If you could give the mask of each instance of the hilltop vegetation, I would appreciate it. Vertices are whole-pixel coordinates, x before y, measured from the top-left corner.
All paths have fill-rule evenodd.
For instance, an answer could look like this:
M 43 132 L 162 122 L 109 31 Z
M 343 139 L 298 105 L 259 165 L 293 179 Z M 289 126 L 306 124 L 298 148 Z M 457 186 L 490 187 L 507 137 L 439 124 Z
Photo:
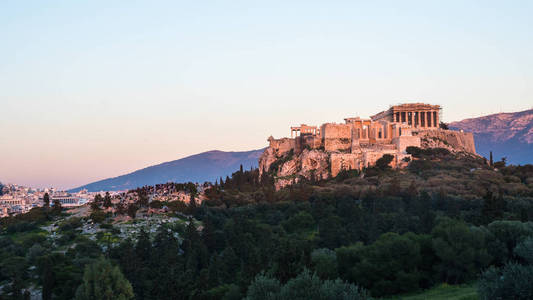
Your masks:
M 181 221 L 141 230 L 131 238 L 119 238 L 119 225 L 106 213 L 99 222 L 104 229 L 92 239 L 82 235 L 80 229 L 90 220 L 69 218 L 45 208 L 35 209 L 29 214 L 2 220 L 1 277 L 4 298 L 19 296 L 27 289 L 41 291 L 45 299 L 73 299 L 78 289 L 105 284 L 83 275 L 103 266 L 122 287 L 111 291 L 129 300 L 129 283 L 136 299 L 362 299 L 408 294 L 425 290 L 445 283 L 451 285 L 469 283 L 479 279 L 479 297 L 490 300 L 500 295 L 510 295 L 516 299 L 531 299 L 532 292 L 519 274 L 531 274 L 533 242 L 533 166 L 506 166 L 502 161 L 492 166 L 479 157 L 464 153 L 454 154 L 442 149 L 411 149 L 414 159 L 406 170 L 392 170 L 385 161 L 361 172 L 346 171 L 327 181 L 305 181 L 275 192 L 271 174 L 240 170 L 206 190 L 203 204 L 176 205 L 169 208 L 168 217 L 178 217 Z M 59 230 L 53 237 L 41 228 L 55 222 Z M 502 273 L 517 280 L 499 282 Z M 111 267 L 103 259 L 118 268 L 126 281 Z M 476 299 L 470 288 L 468 299 Z

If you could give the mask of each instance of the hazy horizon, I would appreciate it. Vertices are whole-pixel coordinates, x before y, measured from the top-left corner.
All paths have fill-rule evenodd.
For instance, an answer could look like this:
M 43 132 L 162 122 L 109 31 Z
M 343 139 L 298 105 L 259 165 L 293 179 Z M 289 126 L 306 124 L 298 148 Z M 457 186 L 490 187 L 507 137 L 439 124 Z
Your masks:
M 419 1 L 358 3 L 339 1 L 324 3 L 305 1 L 260 3 L 252 1 L 210 1 L 199 3 L 164 1 L 156 3 L 127 1 L 59 2 L 55 3 L 7 1 L 0 3 L 0 35 L 4 44 L 0 48 L 0 95 L 2 142 L 0 148 L 0 181 L 35 187 L 72 188 L 98 180 L 121 175 L 152 165 L 211 150 L 242 151 L 264 148 L 268 136 L 288 136 L 290 125 L 341 122 L 344 117 L 356 116 L 367 117 L 402 102 L 424 102 L 442 105 L 444 121 L 449 122 L 501 112 L 522 111 L 533 107 L 533 20 L 530 16 L 533 3 L 526 1 L 495 2 L 491 1 L 448 1 L 442 4 Z

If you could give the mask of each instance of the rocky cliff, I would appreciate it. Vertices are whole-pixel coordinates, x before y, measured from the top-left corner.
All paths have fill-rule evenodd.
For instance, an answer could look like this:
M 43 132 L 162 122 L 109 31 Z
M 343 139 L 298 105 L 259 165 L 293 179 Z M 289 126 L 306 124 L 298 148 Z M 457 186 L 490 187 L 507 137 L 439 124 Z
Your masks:
M 412 130 L 413 136 L 404 136 L 394 144 L 375 144 L 362 147 L 356 145 L 348 148 L 338 147 L 333 151 L 329 151 L 326 147 L 317 149 L 305 148 L 301 151 L 295 150 L 294 145 L 299 144 L 293 139 L 284 138 L 277 140 L 269 138 L 271 145 L 262 154 L 259 159 L 259 172 L 268 172 L 274 176 L 275 185 L 277 189 L 296 183 L 303 179 L 310 181 L 324 179 L 337 176 L 343 170 L 360 170 L 374 165 L 378 159 L 387 154 L 393 156 L 390 167 L 406 167 L 411 158 L 406 152 L 397 148 L 406 149 L 400 145 L 403 140 L 416 139 L 420 141 L 416 145 L 422 148 L 445 148 L 453 152 L 463 152 L 476 153 L 473 134 L 465 132 L 449 130 L 435 129 L 433 130 Z
M 475 140 L 477 152 L 483 156 L 488 157 L 491 150 L 494 154 L 494 158 L 498 159 L 502 157 L 507 157 L 508 161 L 512 163 L 519 164 L 533 163 L 533 109 L 512 113 L 500 113 L 477 118 L 466 119 L 462 121 L 450 123 L 450 128 L 458 130 L 468 131 L 473 133 Z
M 259 159 L 259 170 L 271 172 L 275 177 L 275 184 L 277 189 L 284 187 L 291 184 L 296 183 L 303 178 L 311 180 L 327 179 L 330 175 L 329 156 L 325 151 L 317 150 L 310 150 L 306 149 L 296 155 L 292 150 L 282 153 L 277 153 L 268 147 Z
M 419 136 L 421 140 L 421 148 L 445 148 L 453 152 L 458 152 L 463 151 L 465 152 L 476 153 L 474 138 L 473 134 L 470 132 L 466 132 L 450 130 L 442 130 L 426 130 L 414 131 L 413 134 Z

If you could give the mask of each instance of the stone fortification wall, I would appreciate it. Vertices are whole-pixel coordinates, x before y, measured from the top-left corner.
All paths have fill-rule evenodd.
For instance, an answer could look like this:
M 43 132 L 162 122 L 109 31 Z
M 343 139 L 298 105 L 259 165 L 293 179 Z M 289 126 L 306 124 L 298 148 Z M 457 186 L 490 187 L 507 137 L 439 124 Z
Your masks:
M 317 149 L 322 147 L 322 140 L 319 136 L 309 135 L 304 135 L 299 137 L 299 145 L 297 145 L 297 148 L 301 151 L 306 148 Z
M 407 154 L 397 152 L 396 150 L 382 150 L 366 150 L 355 153 L 332 153 L 330 157 L 331 172 L 331 176 L 335 178 L 341 170 L 361 170 L 375 165 L 377 160 L 387 153 L 395 157 L 389 165 L 394 168 L 399 167 L 404 167 L 409 163 L 404 159 L 411 156 Z
M 363 152 L 363 163 L 366 168 L 370 167 L 375 165 L 376 161 L 382 157 L 386 154 L 390 154 L 390 155 L 394 156 L 394 158 L 390 165 L 395 168 L 397 164 L 397 151 L 393 150 L 393 151 L 389 150 L 387 151 L 367 151 Z
M 363 158 L 362 153 L 332 153 L 330 158 L 331 164 L 331 176 L 333 177 L 337 176 L 340 171 L 343 170 L 362 169 L 363 165 Z
M 469 132 L 456 131 L 450 130 L 434 129 L 436 130 L 425 130 L 413 131 L 413 134 L 419 136 L 421 141 L 421 148 L 445 148 L 453 152 L 464 151 L 476 154 L 476 152 L 473 134 Z
M 327 123 L 322 125 L 321 131 L 323 138 L 328 139 L 342 138 L 349 139 L 353 136 L 352 135 L 351 129 L 353 127 L 349 124 L 343 124 Z
M 348 124 L 340 124 L 328 123 L 323 125 L 322 126 L 321 131 L 324 143 L 324 147 L 325 151 L 349 151 L 352 146 L 352 126 Z
M 270 146 L 269 148 L 273 149 L 273 150 L 277 156 L 279 156 L 283 155 L 291 150 L 295 149 L 296 143 L 295 139 L 291 138 L 287 138 L 277 139 L 269 138 Z
M 405 152 L 407 147 L 411 146 L 420 147 L 421 145 L 421 138 L 418 136 L 399 136 L 401 137 L 396 137 L 392 139 L 393 144 L 395 144 L 397 151 L 401 152 Z

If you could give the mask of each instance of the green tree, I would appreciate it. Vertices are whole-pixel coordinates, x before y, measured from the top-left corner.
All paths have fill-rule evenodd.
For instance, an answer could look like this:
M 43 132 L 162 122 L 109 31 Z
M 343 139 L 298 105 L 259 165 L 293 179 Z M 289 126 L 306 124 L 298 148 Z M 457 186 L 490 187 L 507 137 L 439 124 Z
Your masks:
M 492 267 L 483 273 L 478 284 L 478 291 L 481 300 L 504 299 L 513 299 L 522 300 L 533 299 L 533 266 L 530 265 L 526 266 L 514 263 L 510 263 L 499 269 Z
M 488 191 L 484 198 L 482 213 L 483 219 L 486 225 L 487 224 L 497 219 L 501 219 L 503 217 L 503 213 L 505 208 L 505 202 L 501 192 L 498 197 L 494 196 L 492 192 Z
M 317 249 L 312 251 L 311 256 L 311 264 L 313 269 L 318 276 L 322 279 L 335 279 L 338 277 L 337 266 L 337 259 L 335 251 L 325 248 Z
M 380 236 L 373 244 L 366 246 L 359 244 L 349 247 L 339 249 L 339 266 L 343 266 L 342 273 L 350 282 L 356 282 L 366 288 L 370 289 L 374 295 L 388 295 L 412 291 L 418 289 L 421 278 L 421 274 L 420 270 L 422 259 L 421 248 L 418 242 L 418 236 L 411 233 L 401 235 L 389 232 Z M 343 267 L 346 263 L 350 267 Z
M 389 154 L 384 154 L 382 157 L 377 160 L 375 165 L 377 169 L 383 170 L 390 169 L 390 164 L 394 158 L 394 156 Z
M 327 248 L 334 249 L 340 246 L 344 240 L 346 232 L 339 217 L 335 215 L 330 215 L 323 219 L 319 223 L 319 230 L 320 246 Z
M 11 295 L 10 299 L 23 299 L 23 290 L 26 285 L 28 277 L 28 272 L 27 270 L 28 266 L 26 261 L 23 257 L 17 256 L 12 256 L 3 260 L 0 268 L 2 275 L 10 279 L 9 284 L 3 287 L 2 291 L 4 292 L 3 295 Z M 2 295 L 0 295 L 0 299 L 4 299 Z
M 50 205 L 50 198 L 48 193 L 45 193 L 43 197 L 44 207 L 48 208 Z
M 132 299 L 134 298 L 133 290 L 131 285 L 116 266 L 112 266 L 110 262 L 100 257 L 96 262 L 86 266 L 83 277 L 83 281 L 76 292 L 76 300 L 91 300 L 95 299 L 110 300 L 117 299 L 121 300 Z
M 133 220 L 136 216 L 137 210 L 138 210 L 138 206 L 134 203 L 130 203 L 127 207 L 127 212 L 128 216 L 130 216 Z
M 251 285 L 248 288 L 246 300 L 275 300 L 280 299 L 276 296 L 280 293 L 281 285 L 277 279 L 266 276 L 263 274 L 258 274 L 255 278 Z
M 41 280 L 42 288 L 42 300 L 48 300 L 52 299 L 52 295 L 53 289 L 56 283 L 56 276 L 53 268 L 56 263 L 55 255 L 50 254 L 39 257 L 37 266 L 39 271 Z
M 533 265 L 533 236 L 530 236 L 516 246 L 513 253 L 524 261 L 531 265 Z
M 59 215 L 60 214 L 62 210 L 62 206 L 59 200 L 57 199 L 53 201 L 54 206 L 52 212 L 57 215 Z
M 294 278 L 289 280 L 285 285 L 281 285 L 279 281 L 262 274 L 258 275 L 251 284 L 248 289 L 246 300 L 319 300 L 342 299 L 358 300 L 371 299 L 366 291 L 355 285 L 343 282 L 340 280 L 321 280 L 316 274 L 312 274 L 307 270 L 305 270 Z
M 470 228 L 463 222 L 446 218 L 442 218 L 432 231 L 433 241 L 433 248 L 437 257 L 439 258 L 439 263 L 435 266 L 440 275 L 442 280 L 449 283 L 460 283 L 473 278 L 479 270 L 488 266 L 492 259 L 487 249 L 486 234 L 482 231 L 475 228 Z
M 533 223 L 529 222 L 525 223 L 518 221 L 494 221 L 487 226 L 488 230 L 493 234 L 495 238 L 503 244 L 504 249 L 502 255 L 502 262 L 505 262 L 505 260 L 512 258 L 513 251 L 517 245 L 529 236 L 533 236 Z
M 105 196 L 104 197 L 103 206 L 106 208 L 108 208 L 112 206 L 111 196 L 110 196 L 109 192 L 106 192 Z

